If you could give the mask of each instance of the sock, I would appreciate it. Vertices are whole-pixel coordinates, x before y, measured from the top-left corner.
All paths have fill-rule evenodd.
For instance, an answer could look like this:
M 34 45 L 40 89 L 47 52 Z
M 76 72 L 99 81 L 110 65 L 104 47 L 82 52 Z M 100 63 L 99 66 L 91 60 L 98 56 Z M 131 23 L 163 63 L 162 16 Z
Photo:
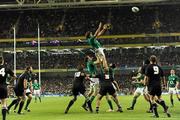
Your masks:
M 14 109 L 15 111 L 19 103 L 18 101 L 15 105 Z
M 2 108 L 2 117 L 3 119 L 1 120 L 6 120 L 6 115 L 7 109 L 6 108 Z
M 90 98 L 91 104 L 93 100 L 94 100 L 95 96 L 93 96 Z
M 111 110 L 113 110 L 113 108 L 111 100 L 107 100 L 108 103 Z
M 157 118 L 158 117 L 159 117 L 157 110 L 157 104 L 155 103 L 153 104 L 152 105 L 153 112 Z
M 31 101 L 31 99 L 28 99 L 26 104 L 25 109 L 27 109 Z
M 41 102 L 41 97 L 39 97 L 39 101 Z
M 66 109 L 67 112 L 70 108 L 74 103 L 74 102 L 75 101 L 71 100 L 68 105 Z
M 88 107 L 91 113 L 92 112 L 93 112 L 91 104 L 91 101 L 89 99 L 87 102 Z
M 35 95 L 35 103 L 37 101 L 37 97 Z
M 164 109 L 164 111 L 166 111 L 167 107 L 164 101 L 165 100 L 161 100 L 159 103 Z
M 172 106 L 174 106 L 174 102 L 173 99 L 170 99 Z
M 20 114 L 24 104 L 24 101 L 21 101 L 19 107 L 18 113 Z
M 87 102 L 87 100 L 85 100 L 82 106 L 86 106 Z
M 17 103 L 18 103 L 18 99 L 14 99 L 8 107 L 8 109 L 9 111 L 11 107 Z
M 131 106 L 134 110 L 134 107 L 136 103 L 136 98 L 134 98 L 132 102 L 132 106 Z
M 149 110 L 152 110 L 152 104 L 150 100 L 149 99 L 149 103 L 150 107 Z
M 100 112 L 99 111 L 99 107 L 96 107 L 96 113 Z

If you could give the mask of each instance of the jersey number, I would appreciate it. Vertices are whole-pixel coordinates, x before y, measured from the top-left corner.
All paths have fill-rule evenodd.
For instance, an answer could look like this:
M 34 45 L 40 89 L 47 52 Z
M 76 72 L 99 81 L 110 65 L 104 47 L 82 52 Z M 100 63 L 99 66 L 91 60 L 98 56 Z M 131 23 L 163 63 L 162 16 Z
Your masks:
M 154 74 L 159 74 L 159 68 L 157 66 L 153 66 Z
M 5 74 L 5 68 L 1 68 L 3 69 L 0 69 L 0 76 L 1 74 L 4 78 Z

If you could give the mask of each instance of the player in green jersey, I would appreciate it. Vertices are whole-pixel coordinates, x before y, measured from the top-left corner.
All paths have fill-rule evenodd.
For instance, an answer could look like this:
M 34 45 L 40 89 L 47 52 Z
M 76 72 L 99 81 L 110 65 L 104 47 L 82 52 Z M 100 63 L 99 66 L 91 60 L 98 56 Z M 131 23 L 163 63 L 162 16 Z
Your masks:
M 136 80 L 132 82 L 136 87 L 136 92 L 135 90 L 134 95 L 131 107 L 127 108 L 127 110 L 133 110 L 136 103 L 138 97 L 142 94 L 144 95 L 144 76 L 145 75 L 141 74 L 141 68 L 139 68 L 137 76 L 132 77 L 133 80 Z
M 86 32 L 85 36 L 87 41 L 91 47 L 95 50 L 95 54 L 97 59 L 95 62 L 97 64 L 102 64 L 105 69 L 108 70 L 108 66 L 106 58 L 102 46 L 98 40 L 96 39 L 103 34 L 108 28 L 109 25 L 108 24 L 102 25 L 102 23 L 100 23 L 98 28 L 94 34 L 94 36 L 92 32 L 89 32 L 91 31 Z
M 178 95 L 178 86 L 180 81 L 179 77 L 175 74 L 175 70 L 171 69 L 173 70 L 170 70 L 170 75 L 168 76 L 167 83 L 167 87 L 169 91 L 170 97 L 170 99 L 172 107 L 174 106 L 173 95 L 174 94 L 176 94 L 178 100 L 180 101 L 180 97 Z
M 39 83 L 38 84 L 37 80 L 34 80 L 33 86 L 33 90 L 35 97 L 35 104 L 37 102 L 37 98 L 39 98 L 40 103 L 41 101 L 41 87 Z

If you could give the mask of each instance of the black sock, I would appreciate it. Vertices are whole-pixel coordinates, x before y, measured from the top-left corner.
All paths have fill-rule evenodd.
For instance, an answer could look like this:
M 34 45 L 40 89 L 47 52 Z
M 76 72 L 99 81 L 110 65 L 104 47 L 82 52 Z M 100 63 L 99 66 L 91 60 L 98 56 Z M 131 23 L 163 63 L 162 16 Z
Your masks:
M 19 103 L 18 101 L 15 105 L 14 109 L 15 111 Z
M 93 96 L 90 98 L 91 104 L 93 100 L 94 100 L 95 96 Z
M 157 104 L 155 103 L 153 104 L 152 105 L 153 112 L 157 118 L 158 117 L 159 117 L 157 110 Z
M 75 101 L 71 100 L 68 105 L 66 109 L 67 112 L 70 108 L 74 103 L 74 102 Z
M 98 114 L 99 111 L 99 107 L 96 107 L 96 111 Z
M 87 102 L 88 107 L 91 113 L 92 112 L 93 112 L 91 104 L 91 101 L 89 99 Z
M 150 107 L 149 110 L 152 110 L 152 104 L 150 100 L 149 99 L 149 103 Z
M 134 107 L 136 103 L 136 98 L 134 98 L 132 102 L 132 106 L 131 106 L 134 110 Z
M 20 114 L 24 104 L 24 101 L 21 101 L 19 107 L 18 113 Z
M 1 120 L 6 120 L 6 115 L 7 109 L 6 108 L 2 108 L 2 117 L 3 119 Z
M 161 100 L 159 103 L 164 109 L 165 111 L 167 108 L 167 107 L 164 101 L 165 100 Z
M 84 106 L 85 107 L 87 103 L 87 100 L 85 100 L 82 106 Z
M 39 97 L 39 101 L 41 102 L 41 97 Z
M 108 103 L 111 110 L 113 110 L 113 106 L 111 100 L 107 100 Z
M 25 109 L 27 109 L 31 101 L 31 99 L 28 99 L 26 104 Z
M 8 107 L 8 110 L 10 110 L 12 106 L 16 104 L 17 102 L 18 104 L 18 99 L 14 99 Z
M 37 101 L 37 97 L 35 95 L 35 103 Z
M 170 99 L 172 106 L 174 106 L 174 102 L 173 99 Z

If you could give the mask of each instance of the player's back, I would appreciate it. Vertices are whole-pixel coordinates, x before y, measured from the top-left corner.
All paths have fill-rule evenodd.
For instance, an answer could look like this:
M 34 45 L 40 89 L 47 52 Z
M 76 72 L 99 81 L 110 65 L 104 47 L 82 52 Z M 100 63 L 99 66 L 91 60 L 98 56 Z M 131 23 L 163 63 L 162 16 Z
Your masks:
M 24 72 L 19 76 L 16 86 L 19 88 L 23 89 L 24 85 L 24 80 L 27 79 L 25 80 L 30 80 L 30 76 L 28 72 L 26 71 Z
M 84 72 L 78 71 L 79 72 L 75 72 L 74 77 L 73 85 L 75 86 L 78 85 L 76 86 L 80 85 L 83 85 L 84 84 L 85 74 Z
M 6 80 L 9 73 L 12 77 L 14 73 L 4 65 L 0 65 L 0 85 L 5 85 L 6 84 Z
M 149 86 L 161 86 L 161 77 L 165 76 L 163 75 L 163 71 L 159 65 L 155 64 L 151 64 L 149 65 L 148 65 L 146 70 L 146 74 L 149 78 Z

